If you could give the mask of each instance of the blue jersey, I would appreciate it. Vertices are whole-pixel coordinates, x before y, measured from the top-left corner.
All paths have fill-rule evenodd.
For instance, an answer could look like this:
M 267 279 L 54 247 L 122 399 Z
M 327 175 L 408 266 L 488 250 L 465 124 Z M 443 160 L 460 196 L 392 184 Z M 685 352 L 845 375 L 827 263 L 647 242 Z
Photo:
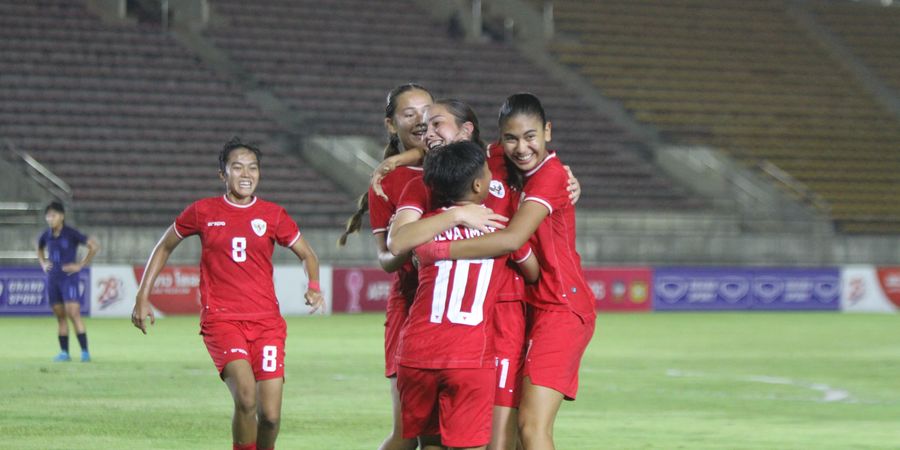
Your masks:
M 47 229 L 40 237 L 38 241 L 39 248 L 46 249 L 46 254 L 48 259 L 53 265 L 48 274 L 52 278 L 64 277 L 69 275 L 62 271 L 62 266 L 76 261 L 78 246 L 87 242 L 87 237 L 74 228 L 63 225 L 63 226 L 58 236 L 54 236 L 52 229 Z

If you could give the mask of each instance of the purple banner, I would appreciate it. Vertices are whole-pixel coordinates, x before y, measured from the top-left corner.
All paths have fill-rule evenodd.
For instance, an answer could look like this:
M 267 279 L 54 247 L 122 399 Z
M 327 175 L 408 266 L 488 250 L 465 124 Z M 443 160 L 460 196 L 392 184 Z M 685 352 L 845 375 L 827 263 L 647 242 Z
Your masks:
M 840 306 L 840 274 L 838 268 L 791 269 L 755 268 L 656 268 L 654 276 L 654 309 L 658 311 L 702 311 L 775 310 L 838 310 Z
M 47 275 L 38 267 L 0 267 L 0 315 L 52 315 L 47 292 Z M 89 299 L 90 279 L 90 268 L 85 268 L 79 275 L 79 292 L 82 315 L 89 315 L 90 302 L 84 299 Z

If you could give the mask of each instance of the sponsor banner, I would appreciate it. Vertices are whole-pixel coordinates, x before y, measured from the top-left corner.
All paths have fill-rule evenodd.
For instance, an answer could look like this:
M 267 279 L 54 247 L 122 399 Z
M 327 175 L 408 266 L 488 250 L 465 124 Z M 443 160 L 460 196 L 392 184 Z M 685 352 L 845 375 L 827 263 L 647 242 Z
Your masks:
M 663 311 L 805 310 L 837 310 L 840 305 L 841 284 L 839 271 L 835 268 L 792 269 L 787 268 L 656 268 L 653 289 L 654 309 Z
M 900 307 L 900 267 L 876 267 L 869 265 L 851 265 L 842 267 L 842 292 L 841 307 L 844 312 L 881 312 L 888 313 L 897 311 Z
M 92 273 L 92 317 L 131 317 L 140 279 L 143 275 L 143 266 L 117 265 L 94 265 Z M 184 314 L 199 315 L 200 309 L 199 277 L 200 271 L 198 266 L 166 266 L 157 278 L 150 299 L 156 317 Z M 273 274 L 276 296 L 279 300 L 281 312 L 284 316 L 309 314 L 310 308 L 306 306 L 304 297 L 308 283 L 302 265 L 275 265 Z M 330 313 L 331 267 L 322 265 L 320 269 L 320 284 L 326 297 L 326 308 L 324 313 Z
M 592 290 L 597 301 L 596 306 L 599 311 L 651 311 L 653 270 L 646 267 L 635 267 L 633 268 L 592 268 L 583 270 L 586 281 Z
M 166 315 L 186 315 L 199 314 L 201 308 L 199 287 L 200 279 L 200 268 L 196 266 L 165 266 L 158 276 L 151 291 L 150 301 L 154 308 Z M 144 266 L 133 266 L 134 281 L 138 284 L 143 275 Z M 133 307 L 134 296 L 131 301 Z
M 135 267 L 128 265 L 107 265 L 97 264 L 93 266 L 91 283 L 92 287 L 91 305 L 92 317 L 130 317 L 133 309 L 138 287 L 138 282 L 135 276 Z M 157 318 L 163 316 L 158 309 L 154 308 L 154 313 Z
M 275 265 L 273 277 L 276 295 L 283 316 L 309 315 L 311 311 L 310 306 L 306 305 L 305 294 L 308 289 L 308 279 L 302 265 Z M 319 266 L 320 286 L 325 297 L 325 304 L 324 311 L 320 310 L 315 314 L 330 314 L 332 309 L 331 266 Z
M 33 267 L 0 267 L 0 315 L 51 315 L 52 311 L 49 304 L 47 276 L 39 266 Z M 79 298 L 82 315 L 89 316 L 90 304 L 85 300 L 90 294 L 90 268 L 85 268 L 77 275 L 79 282 Z
M 332 277 L 333 299 L 332 311 L 336 313 L 351 313 L 377 311 L 386 311 L 387 303 L 394 274 L 388 273 L 379 268 L 334 268 Z

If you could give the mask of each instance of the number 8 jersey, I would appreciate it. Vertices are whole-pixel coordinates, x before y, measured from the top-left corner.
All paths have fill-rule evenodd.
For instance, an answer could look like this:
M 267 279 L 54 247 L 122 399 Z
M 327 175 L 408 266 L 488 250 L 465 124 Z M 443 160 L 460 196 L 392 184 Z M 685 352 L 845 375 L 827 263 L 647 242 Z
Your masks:
M 282 206 L 255 197 L 248 205 L 241 205 L 231 202 L 224 196 L 200 199 L 187 207 L 176 219 L 174 229 L 179 239 L 198 234 L 201 240 L 202 249 L 200 265 L 201 322 L 221 320 L 254 320 L 280 316 L 279 304 L 274 292 L 272 257 L 275 242 L 287 248 L 291 246 L 302 236 L 298 227 Z
M 473 260 L 441 260 L 429 265 L 419 267 L 419 286 L 406 323 L 402 331 L 397 357 L 398 364 L 409 367 L 428 369 L 461 368 L 494 368 L 495 358 L 491 325 L 497 296 L 505 278 L 511 275 L 505 272 L 514 270 L 507 264 L 508 254 L 499 257 Z M 441 241 L 475 238 L 483 234 L 479 231 L 459 226 L 445 231 L 434 239 Z M 442 208 L 422 216 L 427 217 L 447 210 Z

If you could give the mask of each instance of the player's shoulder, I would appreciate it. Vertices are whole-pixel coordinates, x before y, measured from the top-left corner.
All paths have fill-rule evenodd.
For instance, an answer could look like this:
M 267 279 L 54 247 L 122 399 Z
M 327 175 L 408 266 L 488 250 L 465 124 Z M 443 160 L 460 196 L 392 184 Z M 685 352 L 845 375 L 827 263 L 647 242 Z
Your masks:
M 422 167 L 416 166 L 401 166 L 396 169 L 384 177 L 382 184 L 394 187 L 394 190 L 401 191 L 409 181 L 422 176 L 424 172 Z
M 568 179 L 568 173 L 555 152 L 551 152 L 540 164 L 525 174 L 527 178 L 544 179 L 552 179 L 561 178 Z

